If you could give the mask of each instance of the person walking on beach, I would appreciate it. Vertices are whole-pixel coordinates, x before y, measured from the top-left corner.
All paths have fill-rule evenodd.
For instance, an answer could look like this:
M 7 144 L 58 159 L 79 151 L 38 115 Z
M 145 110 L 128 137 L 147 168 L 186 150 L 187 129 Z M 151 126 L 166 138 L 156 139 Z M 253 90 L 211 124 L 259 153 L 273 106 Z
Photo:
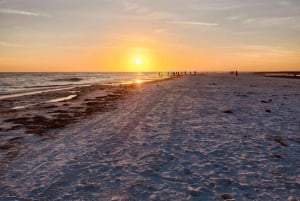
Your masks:
M 236 78 L 238 75 L 238 71 L 235 71 Z

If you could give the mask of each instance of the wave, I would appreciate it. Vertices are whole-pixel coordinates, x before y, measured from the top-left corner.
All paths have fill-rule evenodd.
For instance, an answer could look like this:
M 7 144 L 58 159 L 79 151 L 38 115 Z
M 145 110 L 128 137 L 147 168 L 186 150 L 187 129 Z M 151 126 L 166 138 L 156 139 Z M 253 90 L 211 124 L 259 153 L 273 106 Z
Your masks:
M 72 78 L 68 78 L 56 79 L 52 81 L 66 82 L 64 81 L 71 82 L 78 82 L 84 80 L 82 78 L 74 77 Z
M 43 85 L 39 85 L 35 86 L 26 86 L 22 88 L 46 88 L 55 87 L 59 87 L 63 85 L 49 85 L 41 86 Z

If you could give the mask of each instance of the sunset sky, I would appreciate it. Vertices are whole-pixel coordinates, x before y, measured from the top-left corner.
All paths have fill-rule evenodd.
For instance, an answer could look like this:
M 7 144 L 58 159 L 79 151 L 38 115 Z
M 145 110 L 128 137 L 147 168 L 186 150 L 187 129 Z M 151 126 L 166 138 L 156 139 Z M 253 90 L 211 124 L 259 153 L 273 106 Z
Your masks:
M 131 0 L 0 0 L 0 71 L 98 71 L 169 71 L 173 70 L 222 71 L 232 70 L 247 71 L 261 71 L 300 70 L 300 0 L 294 0 Z

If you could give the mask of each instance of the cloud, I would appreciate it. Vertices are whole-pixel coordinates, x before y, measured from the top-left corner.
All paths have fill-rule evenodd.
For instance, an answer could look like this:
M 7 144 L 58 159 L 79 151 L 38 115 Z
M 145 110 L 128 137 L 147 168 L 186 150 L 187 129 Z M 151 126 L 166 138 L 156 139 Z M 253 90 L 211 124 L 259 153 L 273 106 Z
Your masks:
M 152 9 L 148 6 L 136 3 L 136 2 L 125 1 L 123 2 L 122 3 L 123 9 L 127 12 L 131 14 L 137 15 L 137 16 L 150 19 L 157 20 L 169 20 L 174 18 L 174 15 L 170 14 L 172 13 L 157 11 Z
M 211 5 L 207 6 L 201 5 L 193 5 L 192 9 L 199 10 L 217 11 L 225 11 L 234 10 L 238 9 L 242 7 L 241 5 Z
M 300 52 L 295 50 L 288 49 L 280 46 L 275 46 L 257 45 L 254 44 L 250 45 L 245 45 L 227 46 L 220 46 L 216 48 L 230 50 L 237 52 L 263 53 L 276 54 L 280 55 L 289 54 L 299 54 Z
M 217 48 L 224 49 L 237 49 L 252 50 L 256 51 L 261 50 L 267 50 L 267 51 L 276 49 L 280 49 L 282 47 L 278 46 L 272 46 L 260 45 L 256 45 L 250 44 L 252 45 L 244 45 L 228 46 L 221 46 Z
M 230 21 L 236 21 L 241 20 L 247 17 L 244 15 L 232 15 L 224 18 Z
M 0 0 L 0 5 L 3 4 L 7 3 L 7 0 Z
M 125 10 L 128 11 L 130 11 L 138 9 L 139 6 L 137 4 L 127 1 L 122 2 L 123 5 Z
M 152 11 L 149 10 L 149 9 L 142 6 L 136 3 L 131 2 L 127 1 L 126 1 L 122 2 L 122 3 L 125 11 L 129 12 L 133 12 L 137 14 L 144 15 L 142 14 L 147 14 Z
M 215 23 L 202 22 L 198 21 L 172 21 L 170 22 L 174 24 L 178 24 L 193 25 L 208 26 L 219 26 L 219 24 Z
M 156 33 L 164 33 L 168 31 L 167 29 L 163 28 L 158 28 L 153 31 Z
M 0 41 L 0 46 L 3 47 L 21 47 L 24 45 L 21 44 L 11 43 L 3 41 Z
M 283 0 L 278 2 L 277 1 L 278 5 L 286 7 L 288 6 L 292 6 L 294 4 L 290 1 Z
M 290 17 L 265 17 L 253 18 L 249 18 L 244 20 L 243 24 L 250 25 L 262 26 L 264 27 L 269 26 L 273 26 L 286 24 L 291 23 L 296 21 L 298 17 L 292 16 Z
M 18 15 L 26 16 L 41 17 L 50 17 L 50 16 L 45 14 L 33 12 L 20 10 L 10 9 L 0 9 L 0 14 Z

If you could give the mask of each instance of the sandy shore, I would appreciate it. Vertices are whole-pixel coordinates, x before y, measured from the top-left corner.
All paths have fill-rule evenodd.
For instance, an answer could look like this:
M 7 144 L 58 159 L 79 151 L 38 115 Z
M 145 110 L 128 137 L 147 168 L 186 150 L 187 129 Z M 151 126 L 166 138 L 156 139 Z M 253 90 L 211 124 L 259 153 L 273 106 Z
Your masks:
M 0 199 L 7 200 L 132 200 L 296 200 L 300 198 L 300 106 L 300 84 L 298 79 L 269 78 L 258 75 L 242 74 L 238 78 L 225 74 L 208 74 L 196 76 L 188 76 L 167 81 L 139 85 L 117 86 L 104 86 L 98 85 L 41 95 L 29 96 L 25 98 L 0 100 L 1 123 L 0 132 L 1 141 L 0 148 L 1 153 L 0 180 Z M 75 94 L 77 96 L 63 102 L 49 101 L 65 97 L 69 97 Z M 24 109 L 14 108 L 16 102 L 31 106 Z
M 16 157 L 22 148 L 29 146 L 31 141 L 40 140 L 45 140 L 55 138 L 57 132 L 62 129 L 88 118 L 92 118 L 93 115 L 97 115 L 112 111 L 117 108 L 118 101 L 125 98 L 129 92 L 143 84 L 155 83 L 172 78 L 163 79 L 143 80 L 143 83 L 134 83 L 130 82 L 121 84 L 98 84 L 52 90 L 47 90 L 43 92 L 30 92 L 25 95 L 10 95 L 0 97 L 0 135 L 1 139 L 0 146 L 0 166 Z M 26 142 L 29 142 L 28 146 Z

